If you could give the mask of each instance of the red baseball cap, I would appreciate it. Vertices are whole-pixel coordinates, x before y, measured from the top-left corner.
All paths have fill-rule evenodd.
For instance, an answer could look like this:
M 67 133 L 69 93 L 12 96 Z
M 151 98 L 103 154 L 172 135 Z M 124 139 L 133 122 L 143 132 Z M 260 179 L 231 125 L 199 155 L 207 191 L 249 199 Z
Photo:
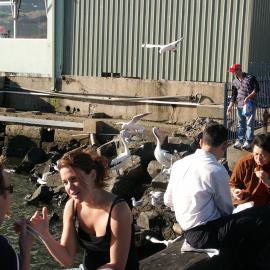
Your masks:
M 232 72 L 230 73 L 236 72 L 234 71 L 238 69 L 242 67 L 241 66 L 240 64 L 234 64 L 229 68 L 228 72 Z

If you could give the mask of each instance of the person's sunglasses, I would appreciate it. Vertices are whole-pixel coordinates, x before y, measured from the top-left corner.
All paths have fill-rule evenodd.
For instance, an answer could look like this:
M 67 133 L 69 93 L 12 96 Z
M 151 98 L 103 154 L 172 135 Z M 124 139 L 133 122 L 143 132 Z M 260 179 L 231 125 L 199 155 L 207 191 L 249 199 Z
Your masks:
M 14 189 L 13 190 L 13 185 L 8 185 L 10 186 L 0 188 L 0 191 L 5 190 L 9 192 L 11 195 L 13 193 Z

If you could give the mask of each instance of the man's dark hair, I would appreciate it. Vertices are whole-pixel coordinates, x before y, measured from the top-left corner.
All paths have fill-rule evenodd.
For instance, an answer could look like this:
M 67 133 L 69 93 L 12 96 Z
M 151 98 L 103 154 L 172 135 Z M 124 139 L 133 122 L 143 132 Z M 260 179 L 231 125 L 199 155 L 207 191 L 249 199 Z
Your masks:
M 260 134 L 255 136 L 253 144 L 266 151 L 269 153 L 270 153 L 270 135 L 269 133 L 267 134 Z
M 203 136 L 202 137 L 205 143 L 210 146 L 214 147 L 218 147 L 219 146 L 223 143 L 227 141 L 228 137 L 228 132 L 226 128 L 222 125 L 216 122 L 217 123 L 212 123 L 207 125 L 204 130 L 203 132 Z

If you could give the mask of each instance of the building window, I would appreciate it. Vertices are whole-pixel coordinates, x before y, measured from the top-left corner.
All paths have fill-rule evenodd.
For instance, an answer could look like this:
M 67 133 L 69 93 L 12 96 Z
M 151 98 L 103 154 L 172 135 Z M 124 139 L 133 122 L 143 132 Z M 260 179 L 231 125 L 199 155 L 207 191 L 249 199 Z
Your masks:
M 47 25 L 46 4 L 47 0 L 14 0 L 6 1 L 0 0 L 0 38 L 47 38 Z

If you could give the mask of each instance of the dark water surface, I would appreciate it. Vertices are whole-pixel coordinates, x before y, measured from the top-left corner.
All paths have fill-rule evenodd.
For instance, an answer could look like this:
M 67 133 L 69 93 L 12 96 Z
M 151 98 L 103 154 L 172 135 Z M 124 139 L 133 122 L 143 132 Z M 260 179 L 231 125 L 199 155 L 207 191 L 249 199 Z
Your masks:
M 50 230 L 53 235 L 58 239 L 60 238 L 62 230 L 62 207 L 59 208 L 56 204 L 48 205 L 44 204 L 39 206 L 27 205 L 25 202 L 25 196 L 35 190 L 35 184 L 31 183 L 28 176 L 12 173 L 8 173 L 10 180 L 14 187 L 14 191 L 12 201 L 11 211 L 12 211 L 10 219 L 5 220 L 1 227 L 1 234 L 5 235 L 9 240 L 14 248 L 19 252 L 18 243 L 18 238 L 17 234 L 13 231 L 13 222 L 23 217 L 30 218 L 38 208 L 41 209 L 43 205 L 48 207 L 48 213 L 49 215 L 55 212 L 59 215 L 60 219 L 59 221 L 50 226 Z M 47 251 L 43 244 L 37 240 L 34 245 L 32 249 L 31 264 L 31 269 L 38 270 L 42 269 L 46 270 L 59 269 L 63 269 L 51 256 Z M 7 169 L 13 168 L 19 160 L 9 159 L 5 165 Z M 73 267 L 78 267 L 82 260 L 82 251 L 80 250 L 77 257 Z

